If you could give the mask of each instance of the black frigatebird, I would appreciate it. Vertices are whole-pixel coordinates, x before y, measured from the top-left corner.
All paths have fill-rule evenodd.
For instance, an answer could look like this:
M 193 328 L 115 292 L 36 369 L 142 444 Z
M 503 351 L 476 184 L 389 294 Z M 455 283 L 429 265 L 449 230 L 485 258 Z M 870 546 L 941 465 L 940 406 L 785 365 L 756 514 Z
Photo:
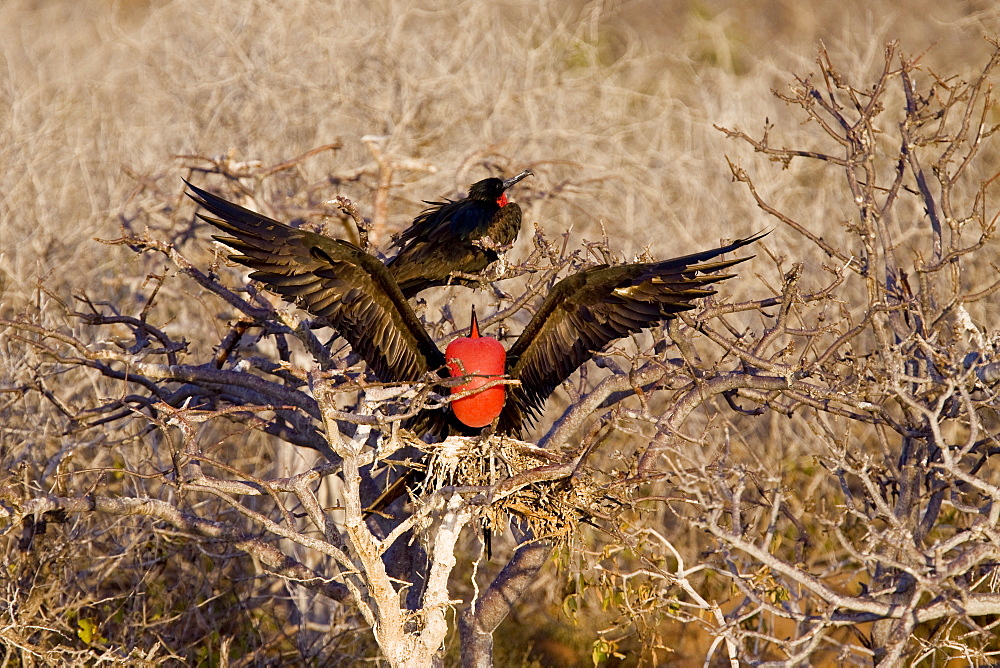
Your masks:
M 475 281 L 454 274 L 479 274 L 500 257 L 498 250 L 508 246 L 516 240 L 522 221 L 521 208 L 515 203 L 509 202 L 505 191 L 533 172 L 526 170 L 509 179 L 489 178 L 471 184 L 466 199 L 424 203 L 432 205 L 418 215 L 410 227 L 403 231 L 393 245 L 402 248 L 386 265 L 407 299 L 428 288 L 452 283 L 475 287 Z
M 349 242 L 293 228 L 190 185 L 192 199 L 216 217 L 197 214 L 227 235 L 212 237 L 238 252 L 229 258 L 252 269 L 250 277 L 265 284 L 271 290 L 326 322 L 341 335 L 382 383 L 418 382 L 429 370 L 460 375 L 481 371 L 474 361 L 448 359 L 429 336 L 389 269 L 377 258 Z M 499 411 L 498 433 L 520 436 L 526 425 L 537 420 L 548 397 L 568 376 L 613 341 L 672 318 L 680 312 L 694 308 L 696 300 L 716 293 L 711 284 L 735 276 L 720 272 L 753 256 L 722 260 L 713 259 L 761 239 L 766 231 L 713 249 L 663 261 L 591 267 L 557 282 L 510 349 L 502 366 L 508 378 L 521 382 L 510 387 Z M 403 476 L 369 508 L 376 511 L 401 494 L 409 476 Z M 469 433 L 469 428 L 452 423 L 460 432 Z M 441 426 L 441 418 L 423 423 Z M 474 336 L 479 334 L 473 314 Z
M 267 288 L 319 318 L 338 332 L 365 362 L 379 381 L 390 383 L 416 382 L 431 370 L 443 370 L 448 360 L 425 330 L 387 266 L 352 243 L 288 226 L 189 184 L 191 198 L 214 216 L 197 215 L 229 235 L 212 237 L 240 253 L 229 258 L 252 269 L 249 277 L 265 284 Z M 694 308 L 694 301 L 716 293 L 710 285 L 735 275 L 718 273 L 753 256 L 712 261 L 716 257 L 758 241 L 766 232 L 713 249 L 663 261 L 591 267 L 557 282 L 506 355 L 506 376 L 521 383 L 511 386 L 499 418 L 498 432 L 518 436 L 538 417 L 548 397 L 570 374 L 613 341 L 672 318 L 680 312 Z

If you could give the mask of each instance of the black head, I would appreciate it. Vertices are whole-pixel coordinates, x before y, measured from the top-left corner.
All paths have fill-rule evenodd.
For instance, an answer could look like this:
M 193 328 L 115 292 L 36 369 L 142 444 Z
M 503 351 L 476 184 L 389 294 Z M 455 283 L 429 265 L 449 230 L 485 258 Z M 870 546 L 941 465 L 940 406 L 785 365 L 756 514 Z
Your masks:
M 524 178 L 532 174 L 530 170 L 526 170 L 508 180 L 503 180 L 493 177 L 485 179 L 475 183 L 470 187 L 468 198 L 472 199 L 488 201 L 495 201 L 499 200 L 507 189 Z
M 487 178 L 471 185 L 469 189 L 468 199 L 472 199 L 488 201 L 495 201 L 500 198 L 504 191 L 503 181 L 498 178 Z

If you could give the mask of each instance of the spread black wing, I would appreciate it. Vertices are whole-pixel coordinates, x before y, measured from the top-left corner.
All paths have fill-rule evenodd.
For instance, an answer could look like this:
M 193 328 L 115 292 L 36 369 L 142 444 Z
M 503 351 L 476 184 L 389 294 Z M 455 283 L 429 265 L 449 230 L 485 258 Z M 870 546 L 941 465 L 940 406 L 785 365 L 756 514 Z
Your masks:
M 521 381 L 521 386 L 512 386 L 500 420 L 499 431 L 517 435 L 522 431 L 525 421 L 532 422 L 538 417 L 547 398 L 570 374 L 613 341 L 674 317 L 681 311 L 693 309 L 695 300 L 715 293 L 710 284 L 733 277 L 719 272 L 753 256 L 712 262 L 714 258 L 759 240 L 765 233 L 736 241 L 726 246 L 660 262 L 594 267 L 566 278 L 557 283 L 508 353 L 508 374 L 513 379 Z
M 191 198 L 216 217 L 199 214 L 201 218 L 224 232 L 226 236 L 212 237 L 238 252 L 229 258 L 252 269 L 250 277 L 263 283 L 272 291 L 312 314 L 321 318 L 341 335 L 382 382 L 417 381 L 428 371 L 445 365 L 444 356 L 433 342 L 382 262 L 349 242 L 294 228 L 230 202 L 188 183 Z

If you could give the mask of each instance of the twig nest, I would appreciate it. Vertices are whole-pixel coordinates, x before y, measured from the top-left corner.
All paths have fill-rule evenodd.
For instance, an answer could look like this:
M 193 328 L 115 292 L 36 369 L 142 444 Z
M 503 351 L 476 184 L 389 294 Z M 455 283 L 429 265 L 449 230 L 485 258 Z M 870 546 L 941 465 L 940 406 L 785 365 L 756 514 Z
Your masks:
M 503 528 L 515 517 L 538 538 L 569 537 L 580 522 L 613 514 L 624 505 L 621 496 L 627 490 L 598 481 L 593 470 L 577 465 L 577 455 L 549 451 L 527 442 L 500 436 L 486 438 L 453 436 L 440 443 L 420 445 L 429 455 L 427 474 L 419 495 L 425 495 L 449 486 L 468 496 L 479 507 L 490 528 Z

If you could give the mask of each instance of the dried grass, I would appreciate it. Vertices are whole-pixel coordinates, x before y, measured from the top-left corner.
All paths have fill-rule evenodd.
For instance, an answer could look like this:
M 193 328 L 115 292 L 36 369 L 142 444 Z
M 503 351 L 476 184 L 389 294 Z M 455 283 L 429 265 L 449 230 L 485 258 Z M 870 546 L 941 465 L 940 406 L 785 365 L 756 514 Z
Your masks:
M 748 167 L 764 160 L 727 141 L 713 126 L 752 128 L 785 112 L 767 89 L 784 85 L 790 71 L 807 72 L 821 39 L 847 75 L 878 70 L 884 40 L 898 38 L 912 54 L 934 46 L 924 60 L 932 70 L 964 73 L 990 50 L 980 36 L 1000 31 L 1000 10 L 991 3 L 767 3 L 709 3 L 451 2 L 145 2 L 8 0 L 0 5 L 0 270 L 8 275 L 0 313 L 7 317 L 86 290 L 92 297 L 127 304 L 123 296 L 149 293 L 146 275 L 163 268 L 91 239 L 117 237 L 120 224 L 153 226 L 208 249 L 207 234 L 189 229 L 192 209 L 179 195 L 188 155 L 226 155 L 273 165 L 338 139 L 343 147 L 302 162 L 281 188 L 263 194 L 267 205 L 288 211 L 290 197 L 336 179 L 325 196 L 343 194 L 370 208 L 375 178 L 361 167 L 374 160 L 365 136 L 376 135 L 385 155 L 422 161 L 430 168 L 398 171 L 388 206 L 388 232 L 403 228 L 427 199 L 456 194 L 485 173 L 530 167 L 536 174 L 525 216 L 553 236 L 569 228 L 571 245 L 607 232 L 613 248 L 630 257 L 647 249 L 656 257 L 680 254 L 770 226 L 731 178 L 724 157 L 733 153 Z M 182 537 L 135 524 L 100 526 L 74 520 L 55 541 L 36 536 L 31 553 L 8 556 L 2 643 L 22 648 L 47 665 L 95 660 L 94 646 L 80 638 L 81 620 L 92 619 L 136 654 L 108 660 L 214 662 L 232 653 L 247 663 L 317 657 L 327 665 L 346 664 L 372 650 L 355 633 L 329 639 L 305 603 L 274 589 L 245 562 L 216 559 Z M 53 453 L 70 449 L 94 468 L 129 466 L 127 441 L 84 442 L 65 432 L 65 416 L 34 394 L 1 393 L 3 463 L 30 481 Z M 774 204 L 815 222 L 820 234 L 840 235 L 842 188 L 800 172 L 798 183 L 782 182 L 766 193 Z M 192 299 L 175 307 L 173 326 L 198 346 L 212 340 L 218 314 Z M 70 402 L 111 395 L 116 389 L 77 372 L 39 381 L 57 385 Z M 26 351 L 7 338 L 0 353 L 2 388 L 22 377 Z M 820 257 L 800 257 L 780 230 L 767 240 L 769 249 L 809 263 Z M 229 454 L 234 464 L 270 450 L 252 437 Z M 799 443 L 804 437 L 772 424 L 771 443 Z M 808 141 L 786 125 L 780 142 L 800 146 Z M 351 624 L 326 610 L 325 629 Z M 749 279 L 729 291 L 753 293 L 761 284 Z M 174 202 L 149 215 L 149 201 Z M 779 462 L 794 451 L 780 449 L 767 455 Z M 269 454 L 256 466 L 283 465 Z M 533 610 L 551 615 L 551 600 Z M 21 636 L 31 619 L 40 628 Z M 524 234 L 515 256 L 531 242 Z

